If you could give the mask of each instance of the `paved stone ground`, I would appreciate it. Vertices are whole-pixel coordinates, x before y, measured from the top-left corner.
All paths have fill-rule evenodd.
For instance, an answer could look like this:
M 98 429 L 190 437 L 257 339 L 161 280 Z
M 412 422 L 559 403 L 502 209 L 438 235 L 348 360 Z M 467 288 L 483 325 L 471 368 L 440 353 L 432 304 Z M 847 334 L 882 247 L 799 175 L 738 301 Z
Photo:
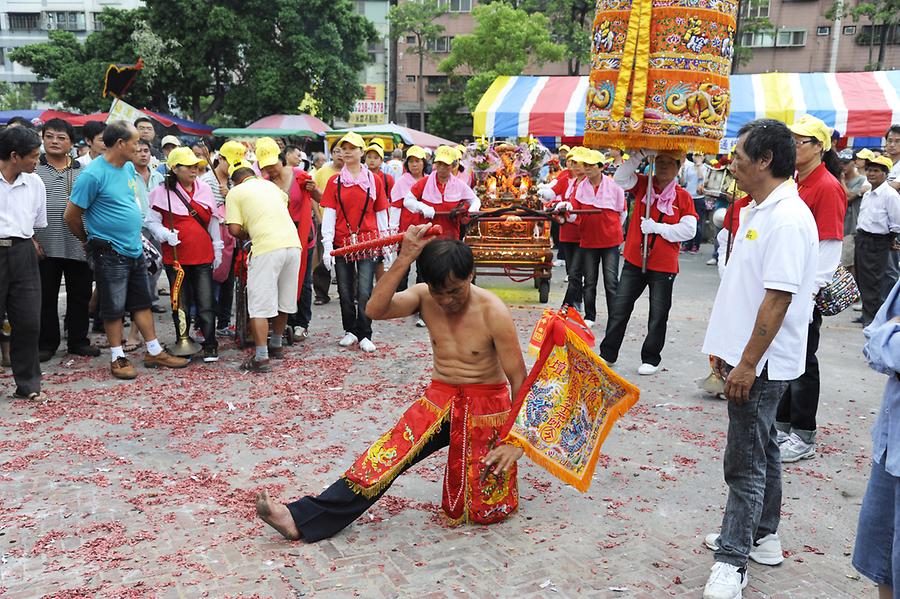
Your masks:
M 706 256 L 683 256 L 661 374 L 646 379 L 635 374 L 646 317 L 646 296 L 640 300 L 619 360 L 620 371 L 641 387 L 642 399 L 609 436 L 590 492 L 583 494 L 562 485 L 531 463 L 521 464 L 521 510 L 507 522 L 489 527 L 446 528 L 438 514 L 441 453 L 398 481 L 383 501 L 337 537 L 314 545 L 285 542 L 254 518 L 252 497 L 262 487 L 285 501 L 324 488 L 413 400 L 425 384 L 431 358 L 426 332 L 401 321 L 376 324 L 377 356 L 337 347 L 340 323 L 336 301 L 316 311 L 313 335 L 304 345 L 287 349 L 287 359 L 269 376 L 243 375 L 236 370 L 241 354 L 229 347 L 218 364 L 174 372 L 141 371 L 135 382 L 112 381 L 107 373 L 107 358 L 56 357 L 45 367 L 47 402 L 37 405 L 0 399 L 0 596 L 11 597 L 415 597 L 699 597 L 713 559 L 701 545 L 703 535 L 718 528 L 726 497 L 720 465 L 726 430 L 725 403 L 699 394 L 693 380 L 708 374 L 707 359 L 699 351 L 717 282 L 715 268 L 703 266 Z M 855 573 L 850 562 L 858 511 L 868 474 L 871 424 L 884 386 L 883 377 L 867 369 L 860 353 L 862 334 L 849 313 L 826 320 L 819 354 L 823 371 L 818 458 L 786 468 L 782 532 L 787 558 L 779 568 L 752 565 L 745 597 L 834 598 L 874 596 L 874 587 Z M 541 310 L 534 289 L 498 279 L 483 279 L 511 304 L 524 343 Z M 562 273 L 558 271 L 550 301 L 562 300 Z M 3 388 L 12 389 L 8 370 L 2 377 Z M 162 340 L 172 336 L 167 316 Z

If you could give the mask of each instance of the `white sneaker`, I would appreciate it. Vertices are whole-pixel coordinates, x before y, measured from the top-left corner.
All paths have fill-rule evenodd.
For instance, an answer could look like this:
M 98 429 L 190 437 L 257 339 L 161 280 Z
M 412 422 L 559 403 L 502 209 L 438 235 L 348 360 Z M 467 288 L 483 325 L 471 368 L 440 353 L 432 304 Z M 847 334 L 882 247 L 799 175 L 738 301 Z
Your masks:
M 749 558 L 759 564 L 773 566 L 778 565 L 784 561 L 782 548 L 779 537 L 777 533 L 772 533 L 754 542 L 749 554 Z M 714 551 L 718 550 L 719 533 L 711 533 L 706 536 L 704 540 L 705 546 Z
M 595 324 L 595 321 L 591 320 L 584 320 L 585 324 L 588 328 L 592 328 Z
M 607 363 L 605 364 L 611 368 L 615 366 L 616 362 L 617 361 L 609 361 L 603 360 L 603 358 L 600 359 Z
M 567 283 L 568 283 L 569 279 L 569 277 L 567 274 L 564 279 L 564 282 Z
M 359 346 L 362 351 L 369 353 L 376 351 L 377 348 L 371 340 L 366 337 L 359 342 Z
M 790 437 L 790 433 L 781 430 L 777 430 L 777 436 L 776 441 L 780 448 Z
M 344 347 L 348 347 L 358 342 L 358 338 L 353 334 L 346 331 L 344 336 L 339 342 L 339 346 Z
M 715 258 L 710 258 L 710 259 L 706 261 L 706 265 L 709 266 L 713 266 L 717 265 L 717 259 Z
M 747 585 L 748 581 L 746 568 L 739 568 L 730 564 L 721 562 L 717 562 L 712 566 L 710 576 L 704 588 L 703 599 L 742 599 L 742 591 Z
M 781 459 L 781 463 L 792 463 L 804 459 L 809 459 L 815 456 L 815 443 L 807 443 L 800 438 L 796 433 L 791 433 L 789 438 L 784 444 L 780 445 Z
M 656 374 L 660 368 L 659 364 L 655 366 L 647 363 L 643 363 L 638 369 L 638 374 L 648 376 L 646 375 L 651 375 Z
M 423 319 L 419 318 L 418 317 L 415 323 L 415 326 L 421 328 L 425 328 L 426 324 Z
M 853 303 L 852 309 L 857 312 L 861 312 L 863 308 L 862 304 L 860 303 L 855 303 L 854 305 Z
M 305 341 L 308 337 L 308 330 L 300 325 L 293 327 L 293 333 L 295 341 Z

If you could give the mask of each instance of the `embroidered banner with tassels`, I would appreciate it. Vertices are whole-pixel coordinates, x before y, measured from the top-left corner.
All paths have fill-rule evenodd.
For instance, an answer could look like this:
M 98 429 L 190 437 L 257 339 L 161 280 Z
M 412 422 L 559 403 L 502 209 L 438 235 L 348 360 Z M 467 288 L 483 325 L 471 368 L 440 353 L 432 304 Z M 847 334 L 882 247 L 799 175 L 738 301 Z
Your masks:
M 714 154 L 718 151 L 730 105 L 728 78 L 734 53 L 737 0 L 598 0 L 592 39 L 592 66 L 586 106 L 585 145 L 593 147 L 637 147 L 661 150 L 697 151 Z
M 518 414 L 513 425 L 503 432 L 508 433 L 507 441 L 521 446 L 530 459 L 564 482 L 583 492 L 589 488 L 602 444 L 617 419 L 639 400 L 639 390 L 608 367 L 592 350 L 593 336 L 575 311 L 559 310 L 546 310 L 533 333 L 529 351 L 537 350 L 538 358 L 522 387 L 524 391 L 513 404 L 513 413 Z

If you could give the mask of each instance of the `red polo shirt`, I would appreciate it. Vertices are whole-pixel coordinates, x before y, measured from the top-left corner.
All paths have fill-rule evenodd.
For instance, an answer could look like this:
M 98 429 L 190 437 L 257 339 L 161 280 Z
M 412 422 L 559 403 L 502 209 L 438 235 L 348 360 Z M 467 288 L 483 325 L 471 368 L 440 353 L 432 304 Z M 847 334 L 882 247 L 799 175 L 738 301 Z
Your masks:
M 847 208 L 847 200 L 846 193 L 838 180 L 826 169 L 825 164 L 821 162 L 805 179 L 797 181 L 799 195 L 811 210 L 818 229 L 819 240 L 843 240 L 844 219 Z
M 208 207 L 193 200 L 193 194 L 196 187 L 186 191 L 191 206 L 196 212 L 201 221 L 205 222 L 205 227 L 201 227 L 195 218 L 189 215 L 172 214 L 157 207 L 152 208 L 161 213 L 163 225 L 177 230 L 180 242 L 177 246 L 178 260 L 180 264 L 185 266 L 192 265 L 209 264 L 213 262 L 214 256 L 211 237 L 207 229 L 212 214 Z M 163 264 L 170 265 L 174 263 L 175 250 L 168 243 L 161 244 Z
M 368 192 L 356 185 L 349 186 L 340 186 L 340 197 L 338 197 L 338 184 L 340 172 L 329 179 L 322 197 L 320 204 L 323 208 L 331 208 L 335 210 L 336 216 L 334 247 L 337 248 L 347 244 L 348 237 L 354 233 L 365 237 L 369 236 L 374 237 L 378 235 L 376 213 L 388 209 L 389 204 L 386 197 L 381 177 L 374 176 L 375 189 Z
M 385 194 L 389 202 L 390 201 L 391 193 L 394 184 L 394 180 L 393 176 L 380 170 L 375 171 L 371 171 L 376 179 L 380 179 L 385 189 Z
M 429 221 L 422 218 L 422 223 L 430 222 L 434 225 L 439 225 L 442 229 L 442 233 L 438 238 L 449 239 L 459 239 L 460 235 L 460 227 L 458 221 L 448 216 L 436 216 Z M 441 195 L 443 201 L 439 204 L 435 204 L 428 202 L 424 202 L 429 206 L 434 208 L 435 212 L 448 212 L 458 207 L 460 199 L 444 198 L 445 185 L 436 179 L 437 188 Z M 427 176 L 417 181 L 411 188 L 410 191 L 418 201 L 423 202 L 423 195 L 426 183 L 429 181 Z M 421 217 L 418 213 L 417 216 Z
M 641 219 L 644 215 L 646 208 L 643 201 L 647 186 L 647 176 L 638 174 L 638 183 L 630 190 L 635 196 L 635 207 L 630 220 L 624 248 L 624 259 L 635 266 L 640 267 L 642 262 L 642 249 L 643 235 L 640 227 Z M 680 242 L 669 242 L 659 235 L 648 235 L 648 242 L 651 246 L 648 256 L 647 269 L 659 272 L 675 273 L 679 271 L 678 261 Z M 676 224 L 685 216 L 697 216 L 691 194 L 676 184 L 676 198 L 673 204 L 673 215 L 662 215 L 654 202 L 651 208 L 650 216 L 654 221 L 669 224 Z

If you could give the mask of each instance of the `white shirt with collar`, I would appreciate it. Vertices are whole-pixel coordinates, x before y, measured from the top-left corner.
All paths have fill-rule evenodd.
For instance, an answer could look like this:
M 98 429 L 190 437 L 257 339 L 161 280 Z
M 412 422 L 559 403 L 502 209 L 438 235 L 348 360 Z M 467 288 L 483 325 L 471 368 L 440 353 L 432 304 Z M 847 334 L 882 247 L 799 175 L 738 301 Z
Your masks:
M 818 258 L 818 234 L 815 221 L 809 209 L 799 196 L 794 181 L 788 180 L 779 186 L 761 203 L 752 202 L 742 212 L 740 226 L 735 236 L 732 252 L 717 293 L 703 346 L 704 353 L 722 358 L 731 367 L 737 366 L 752 335 L 759 308 L 768 289 L 789 292 L 793 297 L 781 327 L 755 368 L 758 377 L 767 366 L 769 380 L 792 380 L 804 373 L 808 327 L 813 307 L 813 299 L 817 289 L 815 281 Z
M 20 173 L 16 179 L 10 184 L 0 172 L 0 238 L 33 238 L 34 229 L 47 227 L 46 202 L 46 191 L 44 183 L 38 175 L 33 173 Z
M 868 233 L 882 235 L 890 233 L 900 233 L 900 194 L 886 180 L 879 187 L 864 194 L 861 201 L 859 214 L 857 222 L 857 229 Z

